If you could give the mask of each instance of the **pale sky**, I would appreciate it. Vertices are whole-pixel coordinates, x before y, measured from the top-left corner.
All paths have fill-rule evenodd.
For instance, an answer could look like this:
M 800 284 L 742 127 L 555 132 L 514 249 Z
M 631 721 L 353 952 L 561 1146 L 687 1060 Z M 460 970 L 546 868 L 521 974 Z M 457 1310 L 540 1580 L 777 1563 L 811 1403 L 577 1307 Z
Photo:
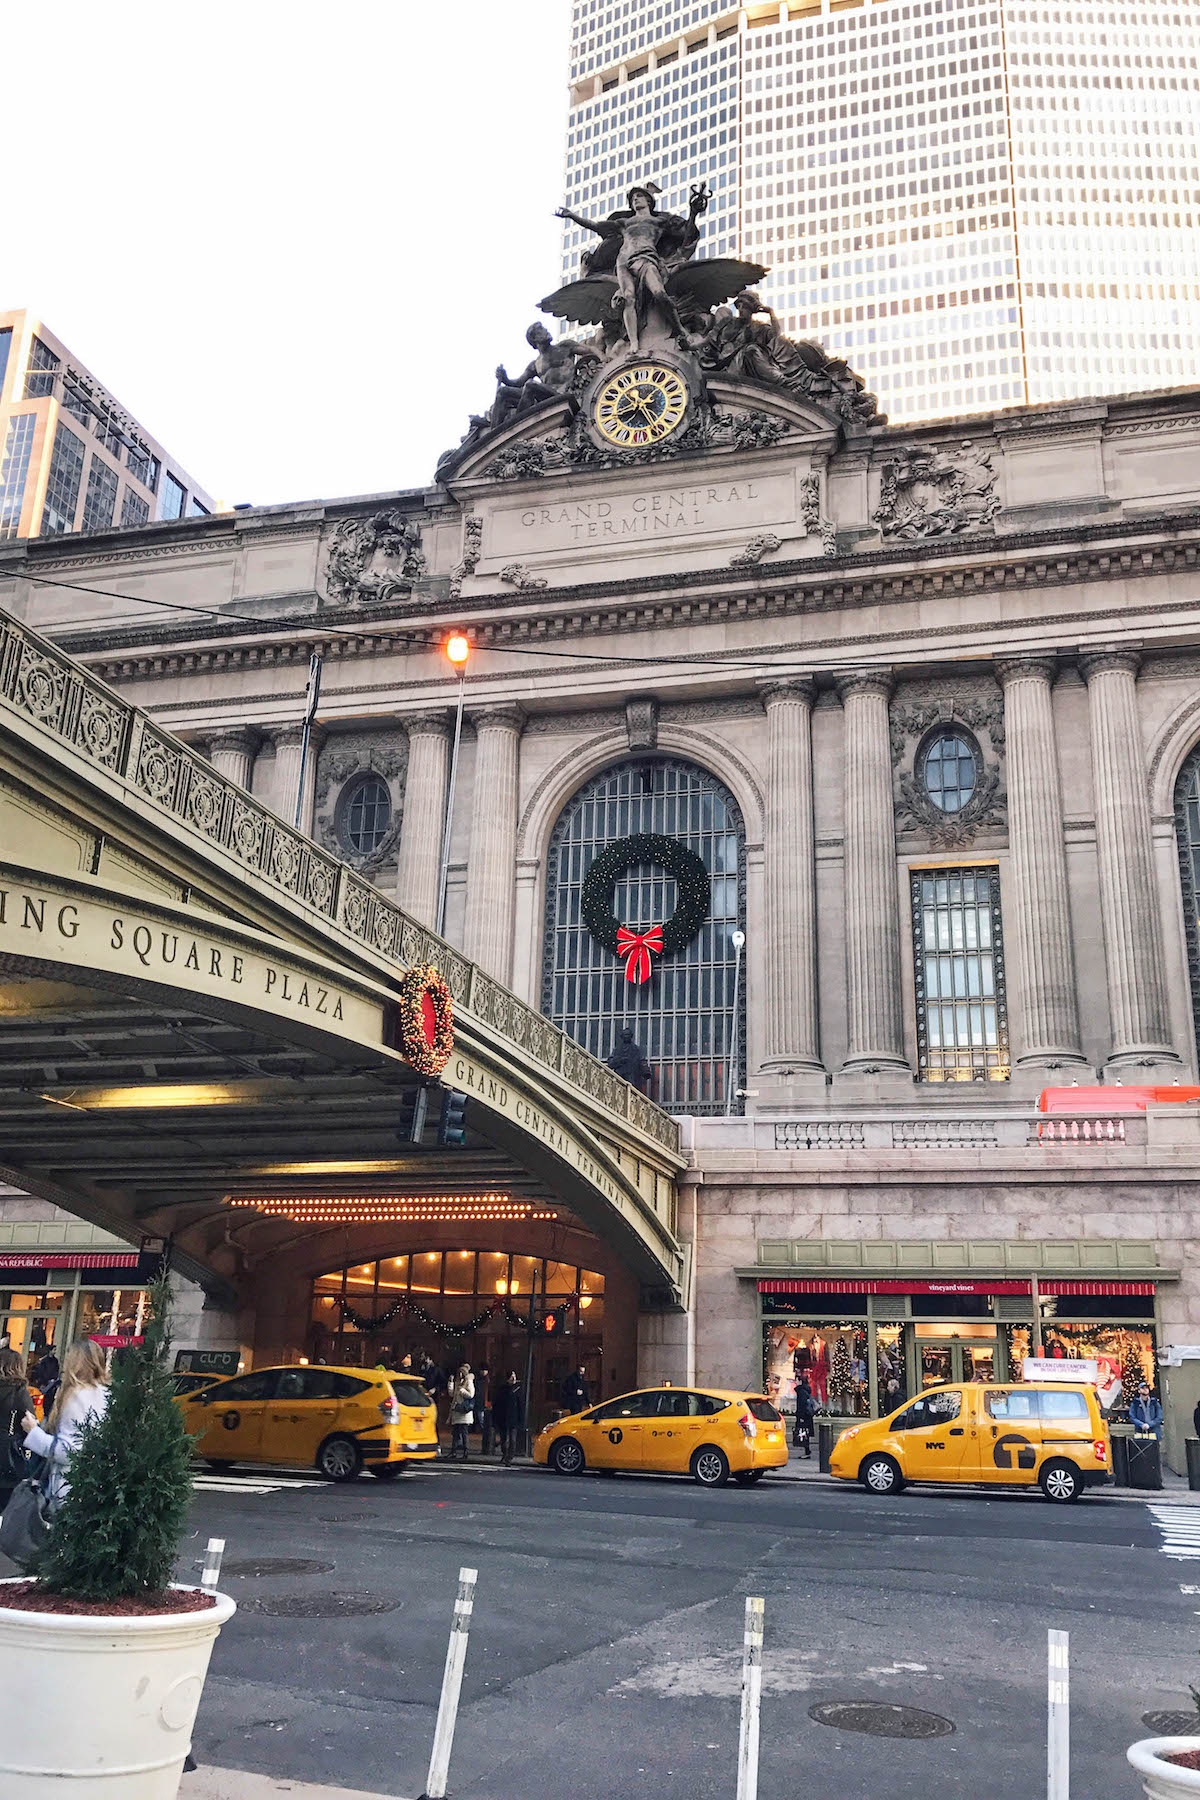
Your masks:
M 52 10 L 27 6 L 5 24 L 4 139 L 21 162 L 10 178 L 0 270 L 0 308 L 29 306 L 211 494 L 260 504 L 420 486 L 494 393 L 494 367 L 524 368 L 538 300 L 558 285 L 559 222 L 551 215 L 562 199 L 570 0 L 203 0 L 183 6 L 64 0 Z

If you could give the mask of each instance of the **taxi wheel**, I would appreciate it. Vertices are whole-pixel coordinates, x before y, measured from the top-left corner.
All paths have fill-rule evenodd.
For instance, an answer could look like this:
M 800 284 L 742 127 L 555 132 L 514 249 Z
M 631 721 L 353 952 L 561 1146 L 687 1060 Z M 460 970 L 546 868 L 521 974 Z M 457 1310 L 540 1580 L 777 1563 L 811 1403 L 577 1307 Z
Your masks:
M 884 1455 L 873 1455 L 864 1460 L 859 1472 L 862 1485 L 871 1493 L 886 1494 L 902 1491 L 904 1483 L 899 1467 L 891 1457 Z
M 749 1470 L 736 1473 L 734 1478 L 737 1484 L 744 1487 L 748 1487 L 756 1484 L 762 1480 L 765 1470 Z
M 574 1439 L 564 1438 L 556 1441 L 552 1447 L 548 1459 L 549 1464 L 559 1475 L 576 1475 L 583 1472 L 586 1459 L 581 1446 Z
M 708 1487 L 724 1486 L 729 1479 L 730 1467 L 724 1452 L 714 1445 L 703 1446 L 695 1452 L 691 1460 L 691 1474 L 698 1484 Z
M 316 1466 L 320 1474 L 332 1482 L 341 1483 L 356 1480 L 363 1466 L 362 1453 L 357 1443 L 351 1438 L 339 1435 L 330 1438 L 321 1445 L 316 1461 Z
M 1057 1460 L 1046 1464 L 1039 1477 L 1040 1485 L 1046 1498 L 1056 1503 L 1070 1503 L 1079 1499 L 1085 1488 L 1077 1466 L 1065 1460 Z

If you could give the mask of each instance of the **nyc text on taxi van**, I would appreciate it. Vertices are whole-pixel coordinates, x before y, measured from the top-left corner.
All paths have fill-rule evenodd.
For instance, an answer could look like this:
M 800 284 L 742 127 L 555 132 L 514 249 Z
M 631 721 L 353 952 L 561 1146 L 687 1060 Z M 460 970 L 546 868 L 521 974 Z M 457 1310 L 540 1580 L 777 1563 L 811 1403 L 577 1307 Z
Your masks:
M 974 1384 L 931 1388 L 884 1419 L 844 1430 L 833 1449 L 829 1471 L 838 1478 L 860 1481 L 868 1490 L 881 1494 L 900 1491 L 907 1482 L 926 1481 L 995 1485 L 1040 1486 L 1046 1498 L 1059 1503 L 1076 1501 L 1089 1486 L 1111 1482 L 1111 1443 L 1094 1388 L 1084 1384 L 1050 1383 L 1006 1386 Z
M 314 1466 L 327 1480 L 338 1482 L 354 1480 L 365 1465 L 379 1479 L 395 1478 L 409 1462 L 437 1457 L 436 1407 L 423 1386 L 409 1375 L 366 1369 L 306 1365 L 265 1368 L 217 1382 L 198 1393 L 179 1399 L 188 1431 L 198 1436 L 195 1453 L 220 1472 L 238 1463 Z
M 704 1487 L 720 1487 L 732 1476 L 739 1485 L 752 1486 L 769 1470 L 786 1465 L 789 1456 L 782 1416 L 766 1397 L 737 1390 L 659 1388 L 630 1393 L 549 1424 L 536 1438 L 532 1458 L 565 1476 L 593 1469 L 606 1473 L 622 1471 L 687 1474 Z

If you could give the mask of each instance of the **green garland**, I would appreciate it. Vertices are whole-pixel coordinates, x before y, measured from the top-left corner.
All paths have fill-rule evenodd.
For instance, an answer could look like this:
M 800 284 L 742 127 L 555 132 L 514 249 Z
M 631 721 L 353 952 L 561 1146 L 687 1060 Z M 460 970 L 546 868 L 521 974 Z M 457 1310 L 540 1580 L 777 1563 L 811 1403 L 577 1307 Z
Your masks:
M 664 956 L 678 952 L 691 942 L 709 916 L 711 900 L 710 878 L 700 858 L 680 841 L 657 833 L 630 835 L 607 846 L 595 856 L 583 881 L 580 911 L 585 928 L 606 949 L 617 955 L 620 924 L 612 912 L 615 882 L 628 869 L 644 863 L 658 866 L 674 877 L 677 888 L 677 908 L 662 928 Z
M 491 1319 L 502 1315 L 512 1328 L 527 1331 L 530 1325 L 529 1318 L 513 1309 L 506 1300 L 498 1298 L 473 1319 L 461 1325 L 450 1325 L 438 1319 L 419 1304 L 404 1296 L 391 1303 L 385 1311 L 377 1316 L 359 1313 L 349 1302 L 338 1296 L 343 1323 L 347 1322 L 360 1331 L 375 1333 L 388 1330 L 400 1317 L 407 1317 L 447 1338 L 458 1340 L 483 1328 Z M 575 1303 L 573 1297 L 547 1313 L 565 1315 Z

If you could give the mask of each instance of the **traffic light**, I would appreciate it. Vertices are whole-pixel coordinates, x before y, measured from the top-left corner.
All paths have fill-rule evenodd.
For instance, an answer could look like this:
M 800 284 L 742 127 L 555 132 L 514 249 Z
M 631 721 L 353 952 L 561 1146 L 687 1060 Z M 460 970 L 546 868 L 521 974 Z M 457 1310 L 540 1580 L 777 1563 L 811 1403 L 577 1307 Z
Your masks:
M 557 1309 L 546 1312 L 542 1321 L 542 1334 L 546 1337 L 557 1337 L 563 1335 L 564 1317 L 564 1309 Z
M 466 1137 L 466 1115 L 467 1095 L 447 1089 L 442 1095 L 438 1129 L 438 1144 L 442 1146 L 464 1146 Z

